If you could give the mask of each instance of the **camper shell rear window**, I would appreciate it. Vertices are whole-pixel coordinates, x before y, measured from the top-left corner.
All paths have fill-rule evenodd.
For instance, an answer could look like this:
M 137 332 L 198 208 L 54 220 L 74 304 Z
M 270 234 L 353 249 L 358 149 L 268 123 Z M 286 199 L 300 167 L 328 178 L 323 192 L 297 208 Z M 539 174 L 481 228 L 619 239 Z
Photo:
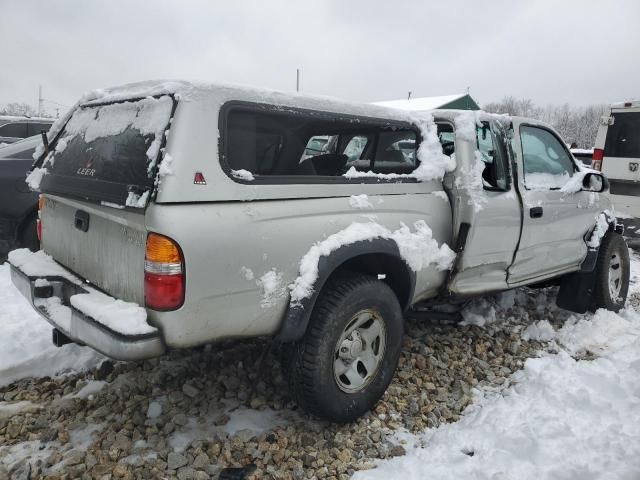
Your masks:
M 175 109 L 175 100 L 170 96 L 165 95 L 113 103 L 81 106 L 73 114 L 51 147 L 52 151 L 44 158 L 42 164 L 47 170 L 39 186 L 42 192 L 75 197 L 96 202 L 107 202 L 125 206 L 141 208 L 145 206 L 154 186 L 160 152 L 165 142 L 165 133 Z

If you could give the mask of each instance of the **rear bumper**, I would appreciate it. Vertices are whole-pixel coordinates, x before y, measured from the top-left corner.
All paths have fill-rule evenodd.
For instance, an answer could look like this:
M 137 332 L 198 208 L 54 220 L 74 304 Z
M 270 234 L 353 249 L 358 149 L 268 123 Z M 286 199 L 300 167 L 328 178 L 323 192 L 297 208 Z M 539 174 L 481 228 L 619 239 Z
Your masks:
M 16 287 L 29 301 L 36 310 L 55 328 L 80 345 L 86 345 L 109 357 L 119 360 L 136 360 L 155 357 L 163 354 L 166 350 L 161 334 L 156 328 L 153 332 L 140 335 L 129 335 L 111 329 L 99 323 L 70 304 L 70 296 L 81 293 L 88 293 L 85 289 L 66 278 L 58 276 L 29 276 L 12 264 L 11 269 L 11 275 L 12 281 Z

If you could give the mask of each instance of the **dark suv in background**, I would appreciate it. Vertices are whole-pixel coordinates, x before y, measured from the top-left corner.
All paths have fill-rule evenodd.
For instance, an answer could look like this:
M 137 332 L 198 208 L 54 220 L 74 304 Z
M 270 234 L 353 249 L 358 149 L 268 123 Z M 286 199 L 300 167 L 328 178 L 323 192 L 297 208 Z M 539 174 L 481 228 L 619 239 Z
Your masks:
M 30 190 L 25 181 L 26 176 L 33 162 L 32 156 L 38 144 L 42 142 L 40 134 L 0 147 L 0 262 L 4 259 L 9 251 L 15 248 L 26 247 L 35 251 L 40 247 L 36 231 L 37 209 L 38 195 Z
M 21 116 L 0 116 L 0 145 L 5 144 L 10 144 L 17 141 L 31 136 L 38 135 L 43 131 L 47 132 L 54 120 L 50 118 L 29 117 Z

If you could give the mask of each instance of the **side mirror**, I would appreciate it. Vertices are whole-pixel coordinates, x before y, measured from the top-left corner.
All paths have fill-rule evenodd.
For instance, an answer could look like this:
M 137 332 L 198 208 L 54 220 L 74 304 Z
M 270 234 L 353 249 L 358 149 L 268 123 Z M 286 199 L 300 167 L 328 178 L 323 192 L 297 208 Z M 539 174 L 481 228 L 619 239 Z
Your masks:
M 583 185 L 582 190 L 585 191 L 600 193 L 608 189 L 609 185 L 608 181 L 605 176 L 599 173 L 593 172 L 589 172 L 584 175 L 583 181 Z

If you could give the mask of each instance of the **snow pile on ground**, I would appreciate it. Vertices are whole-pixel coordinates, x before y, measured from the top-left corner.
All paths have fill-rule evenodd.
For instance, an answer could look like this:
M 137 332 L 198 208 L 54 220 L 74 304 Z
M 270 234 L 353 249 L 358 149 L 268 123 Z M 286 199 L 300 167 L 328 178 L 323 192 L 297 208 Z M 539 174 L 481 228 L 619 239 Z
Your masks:
M 439 270 L 447 270 L 451 265 L 455 257 L 454 252 L 445 244 L 438 246 L 437 242 L 432 236 L 432 231 L 424 221 L 420 220 L 414 223 L 414 233 L 405 225 L 394 231 L 374 222 L 362 223 L 353 223 L 346 228 L 313 245 L 301 260 L 299 268 L 299 275 L 289 287 L 291 292 L 291 302 L 295 305 L 312 294 L 314 284 L 318 277 L 318 264 L 320 257 L 329 255 L 343 246 L 362 241 L 371 241 L 375 239 L 389 239 L 395 241 L 402 257 L 413 271 L 419 271 L 433 264 Z
M 543 354 L 540 358 L 528 359 L 523 370 L 512 375 L 512 386 L 500 394 L 486 395 L 478 390 L 476 401 L 459 422 L 445 425 L 409 439 L 410 447 L 406 456 L 380 462 L 377 469 L 355 473 L 354 479 L 447 479 L 473 478 L 492 479 L 515 479 L 634 478 L 640 468 L 640 394 L 638 388 L 638 376 L 640 372 L 640 315 L 630 308 L 618 314 L 600 309 L 594 316 L 574 317 L 555 333 L 548 321 L 539 322 L 525 331 L 525 336 L 542 340 L 554 338 L 560 350 L 558 354 Z M 597 352 L 598 357 L 592 360 L 576 360 L 573 355 Z
M 53 345 L 51 339 L 51 327 L 29 304 L 13 285 L 11 281 L 9 263 L 4 263 L 0 268 L 0 323 L 2 330 L 0 337 L 0 386 L 6 385 L 16 380 L 27 377 L 40 377 L 87 369 L 95 366 L 105 358 L 91 349 L 69 344 L 59 349 Z
M 236 409 L 227 409 L 224 414 L 228 416 L 228 420 L 224 425 L 216 426 L 213 417 L 203 421 L 195 417 L 188 418 L 187 424 L 173 433 L 169 439 L 169 446 L 178 452 L 182 452 L 195 440 L 209 440 L 214 433 L 225 432 L 230 436 L 237 435 L 246 440 L 279 426 L 286 426 L 290 420 L 280 412 L 269 409 L 258 410 L 241 407 Z M 292 418 L 296 414 L 289 414 Z

